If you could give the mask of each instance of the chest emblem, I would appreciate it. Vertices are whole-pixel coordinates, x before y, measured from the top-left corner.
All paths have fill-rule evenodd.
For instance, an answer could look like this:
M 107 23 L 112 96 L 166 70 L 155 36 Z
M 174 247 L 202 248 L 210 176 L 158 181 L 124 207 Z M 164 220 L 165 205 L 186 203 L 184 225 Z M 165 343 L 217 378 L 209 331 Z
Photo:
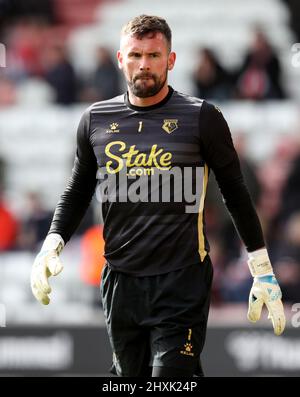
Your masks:
M 162 129 L 169 134 L 170 134 L 175 131 L 178 127 L 178 120 L 176 119 L 165 119 L 162 126 Z

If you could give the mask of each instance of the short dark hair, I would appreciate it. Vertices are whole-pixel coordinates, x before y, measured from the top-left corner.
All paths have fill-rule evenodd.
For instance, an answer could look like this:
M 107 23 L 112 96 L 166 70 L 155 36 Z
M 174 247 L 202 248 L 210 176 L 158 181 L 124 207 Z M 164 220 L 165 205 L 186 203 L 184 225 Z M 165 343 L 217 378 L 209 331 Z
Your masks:
M 162 33 L 165 37 L 168 43 L 170 51 L 171 47 L 172 35 L 171 30 L 165 19 L 157 16 L 147 15 L 143 14 L 136 17 L 129 21 L 122 29 L 121 34 L 124 35 L 132 35 L 140 39 L 144 37 L 152 34 L 154 37 L 156 33 Z

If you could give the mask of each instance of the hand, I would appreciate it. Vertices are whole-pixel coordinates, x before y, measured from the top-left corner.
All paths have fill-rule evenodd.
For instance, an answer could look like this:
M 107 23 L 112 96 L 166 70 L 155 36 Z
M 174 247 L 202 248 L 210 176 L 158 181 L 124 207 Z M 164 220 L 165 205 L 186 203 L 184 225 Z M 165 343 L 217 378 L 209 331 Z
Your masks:
M 276 279 L 274 275 L 255 277 L 250 293 L 249 300 L 248 319 L 253 322 L 258 321 L 261 315 L 262 308 L 265 303 L 269 313 L 268 317 L 272 322 L 275 334 L 280 335 L 284 331 L 286 320 L 285 322 L 285 317 L 283 305 L 281 300 L 282 296 L 280 288 Z
M 45 305 L 48 305 L 50 301 L 49 295 L 51 291 L 51 288 L 49 284 L 48 279 L 50 276 L 54 276 L 58 274 L 63 270 L 63 266 L 60 260 L 58 255 L 63 250 L 64 244 L 63 240 L 60 235 L 56 234 L 51 234 L 47 236 L 40 252 L 37 256 L 34 262 L 31 273 L 31 286 L 32 292 L 36 299 L 41 303 Z
M 264 248 L 259 250 L 249 253 L 248 265 L 251 273 L 254 278 L 253 284 L 250 292 L 249 299 L 248 319 L 253 322 L 258 321 L 261 315 L 261 312 L 264 304 L 266 305 L 269 313 L 268 317 L 272 322 L 275 334 L 280 335 L 284 330 L 286 321 L 282 301 L 282 294 L 278 283 L 273 273 L 273 269 L 269 258 L 267 250 Z

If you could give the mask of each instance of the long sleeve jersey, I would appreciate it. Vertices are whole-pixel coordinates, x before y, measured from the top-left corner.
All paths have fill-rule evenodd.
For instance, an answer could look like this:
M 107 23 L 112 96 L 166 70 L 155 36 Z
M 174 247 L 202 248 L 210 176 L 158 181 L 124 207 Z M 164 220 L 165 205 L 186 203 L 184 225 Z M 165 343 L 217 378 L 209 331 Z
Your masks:
M 96 190 L 101 207 L 104 226 L 105 257 L 109 266 L 114 270 L 137 276 L 161 274 L 203 261 L 210 250 L 205 231 L 205 197 L 210 170 L 214 173 L 225 203 L 232 217 L 238 232 L 248 251 L 259 249 L 265 245 L 259 220 L 242 176 L 238 158 L 227 123 L 219 109 L 203 100 L 177 92 L 169 86 L 169 93 L 160 103 L 147 107 L 138 107 L 130 104 L 127 93 L 108 100 L 96 103 L 89 107 L 82 116 L 77 133 L 77 151 L 71 177 L 56 209 L 49 233 L 59 233 L 67 243 L 79 224 Z

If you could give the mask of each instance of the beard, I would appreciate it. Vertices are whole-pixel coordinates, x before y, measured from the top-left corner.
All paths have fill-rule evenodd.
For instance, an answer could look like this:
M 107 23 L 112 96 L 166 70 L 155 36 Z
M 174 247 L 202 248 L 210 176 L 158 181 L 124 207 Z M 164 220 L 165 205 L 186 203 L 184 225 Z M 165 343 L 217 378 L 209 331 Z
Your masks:
M 158 76 L 154 74 L 145 72 L 139 74 L 133 77 L 132 81 L 127 81 L 129 88 L 133 95 L 140 98 L 145 98 L 153 96 L 157 94 L 163 87 L 167 80 L 167 76 L 168 70 L 167 68 L 165 72 L 162 76 Z

